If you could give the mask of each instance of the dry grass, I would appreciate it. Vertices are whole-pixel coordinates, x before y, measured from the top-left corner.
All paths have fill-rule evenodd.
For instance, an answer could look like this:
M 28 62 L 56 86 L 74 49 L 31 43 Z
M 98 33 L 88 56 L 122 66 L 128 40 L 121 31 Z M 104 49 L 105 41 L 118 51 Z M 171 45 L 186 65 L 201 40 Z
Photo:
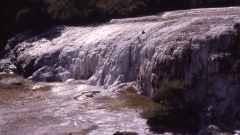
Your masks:
M 51 90 L 52 86 L 48 85 L 35 89 L 31 90 L 35 92 L 38 91 L 47 91 Z
M 119 98 L 115 98 L 107 96 L 103 96 L 105 97 L 101 97 L 95 98 L 95 99 L 97 103 L 100 103 L 104 105 L 103 108 L 106 109 L 113 111 L 121 109 L 122 103 L 123 105 L 123 100 L 122 100 Z
M 133 87 L 129 87 L 124 90 L 120 92 L 120 96 L 124 101 L 122 105 L 122 107 L 132 108 L 133 109 L 144 110 L 148 108 L 155 107 L 157 105 L 151 98 L 141 95 L 137 94 L 134 88 Z
M 53 87 L 47 85 L 33 90 L 33 89 L 30 88 L 37 83 L 35 82 L 28 81 L 23 78 L 20 76 L 13 74 L 0 74 L 0 79 L 4 82 L 3 78 L 4 79 L 17 79 L 17 81 L 16 82 L 8 83 L 1 83 L 0 81 L 0 104 L 6 104 L 14 102 L 20 100 L 24 99 L 24 97 L 26 97 L 31 96 L 34 92 L 41 91 L 47 91 L 51 89 Z
M 0 81 L 1 79 L 14 78 L 21 78 L 19 75 L 15 74 L 0 74 Z
M 118 110 L 123 108 L 127 108 L 134 109 L 140 111 L 142 111 L 150 107 L 153 108 L 156 106 L 156 103 L 152 101 L 152 99 L 148 97 L 141 95 L 138 94 L 133 87 L 129 87 L 123 90 L 118 93 L 118 97 L 116 98 L 108 97 L 104 97 L 96 98 L 96 100 L 98 103 L 102 103 L 105 105 L 106 109 L 108 109 L 112 111 Z
M 22 84 L 20 85 L 4 84 L 0 84 L 0 103 L 4 103 L 14 100 L 16 100 L 22 97 L 22 94 L 26 93 L 28 89 L 24 86 Z

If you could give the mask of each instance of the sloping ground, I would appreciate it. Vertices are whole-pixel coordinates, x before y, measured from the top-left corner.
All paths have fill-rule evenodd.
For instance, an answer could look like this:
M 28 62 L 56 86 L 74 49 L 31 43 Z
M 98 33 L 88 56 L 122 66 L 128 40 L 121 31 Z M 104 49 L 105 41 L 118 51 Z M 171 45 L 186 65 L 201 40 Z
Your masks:
M 168 12 L 154 16 L 136 18 L 113 20 L 110 23 L 97 26 L 81 27 L 55 27 L 41 34 L 35 34 L 28 32 L 18 35 L 9 41 L 7 48 L 11 52 L 0 62 L 1 67 L 10 67 L 6 64 L 10 60 L 16 67 L 16 71 L 35 81 L 65 81 L 71 78 L 87 80 L 87 84 L 108 87 L 117 86 L 123 83 L 135 81 L 141 85 L 143 91 L 146 95 L 153 96 L 155 90 L 160 87 L 163 82 L 179 79 L 187 81 L 193 85 L 193 91 L 191 98 L 201 103 L 203 109 L 201 113 L 207 116 L 207 108 L 212 107 L 216 110 L 216 114 L 219 123 L 225 123 L 221 126 L 226 129 L 234 128 L 232 129 L 240 128 L 240 117 L 239 98 L 240 83 L 238 75 L 233 69 L 236 61 L 240 59 L 239 54 L 239 44 L 234 44 L 235 31 L 233 27 L 235 23 L 240 22 L 240 7 L 233 7 L 229 8 L 209 9 L 196 9 L 192 10 Z
M 117 93 L 108 91 L 98 87 L 81 84 L 82 81 L 74 81 L 66 83 L 35 83 L 27 81 L 19 77 L 14 77 L 12 76 L 8 78 L 4 78 L 0 80 L 0 134 L 3 135 L 68 135 L 111 135 L 118 131 L 122 132 L 125 131 L 138 133 L 143 135 L 146 134 L 154 134 L 149 131 L 149 127 L 145 124 L 146 120 L 142 119 L 135 111 L 118 107 L 114 108 L 114 104 L 117 100 Z M 9 87 L 1 87 L 4 85 Z M 111 102 L 111 105 L 108 103 Z

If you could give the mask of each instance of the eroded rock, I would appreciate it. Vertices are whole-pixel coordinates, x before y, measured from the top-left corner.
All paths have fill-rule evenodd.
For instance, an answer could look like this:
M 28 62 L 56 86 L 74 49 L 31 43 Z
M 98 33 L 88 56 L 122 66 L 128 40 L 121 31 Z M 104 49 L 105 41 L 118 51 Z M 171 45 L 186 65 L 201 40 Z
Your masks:
M 69 79 L 74 79 L 83 78 L 87 84 L 109 88 L 113 85 L 122 84 L 136 81 L 141 87 L 141 89 L 145 95 L 153 96 L 156 89 L 160 87 L 162 83 L 173 80 L 185 80 L 193 85 L 193 92 L 190 97 L 201 104 L 201 108 L 214 107 L 218 116 L 216 122 L 220 124 L 221 128 L 232 129 L 240 128 L 239 121 L 240 121 L 239 112 L 240 112 L 239 101 L 240 97 L 239 92 L 240 88 L 239 73 L 233 70 L 233 66 L 240 58 L 239 51 L 239 42 L 233 42 L 236 37 L 236 30 L 232 27 L 235 23 L 240 22 L 240 7 L 231 7 L 226 8 L 199 9 L 167 12 L 163 14 L 154 16 L 136 18 L 112 20 L 110 23 L 99 26 L 91 27 L 54 27 L 45 33 L 34 35 L 27 33 L 20 34 L 9 41 L 7 48 L 11 48 L 5 59 L 10 60 L 17 67 L 16 71 L 35 81 L 59 81 L 64 82 Z M 208 112 L 203 110 L 199 110 L 205 117 Z

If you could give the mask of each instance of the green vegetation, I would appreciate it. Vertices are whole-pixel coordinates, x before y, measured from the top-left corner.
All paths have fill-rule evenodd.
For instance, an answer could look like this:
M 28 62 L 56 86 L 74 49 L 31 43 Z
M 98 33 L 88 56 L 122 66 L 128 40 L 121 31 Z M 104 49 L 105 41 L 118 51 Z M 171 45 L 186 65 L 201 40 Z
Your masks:
M 140 110 L 146 110 L 150 108 L 157 108 L 159 105 L 152 100 L 151 98 L 141 95 L 137 94 L 134 88 L 133 87 L 129 87 L 127 88 L 123 91 L 120 92 L 120 99 L 124 101 L 122 105 L 121 106 L 121 107 L 125 107 L 132 108 Z
M 190 129 L 190 133 L 198 130 L 199 122 L 196 110 L 196 105 L 192 103 L 190 99 L 188 98 L 188 94 L 190 89 L 190 85 L 182 81 L 176 80 L 178 81 L 172 81 L 162 84 L 162 85 L 155 93 L 153 100 L 158 104 L 153 107 L 148 108 L 143 111 L 142 114 L 143 117 L 148 119 L 148 123 L 151 125 L 160 125 L 166 128 L 166 129 L 177 130 L 183 133 L 182 129 Z
M 0 74 L 0 81 L 2 79 L 15 78 L 19 78 L 20 76 L 16 74 Z
M 133 87 L 129 87 L 119 92 L 118 97 L 116 98 L 106 96 L 106 97 L 95 98 L 95 100 L 99 103 L 104 103 L 106 108 L 106 109 L 113 110 L 111 111 L 117 110 L 123 108 L 130 108 L 135 109 L 139 111 L 145 110 L 146 109 L 150 107 L 154 107 L 159 105 L 158 104 L 154 102 L 151 98 L 141 95 L 137 94 L 134 88 Z
M 161 88 L 156 91 L 153 99 L 154 99 L 155 102 L 162 104 L 170 104 L 171 106 L 175 106 L 177 107 L 182 105 L 183 100 L 186 96 L 187 90 L 188 92 L 190 85 L 182 81 L 176 80 L 178 81 L 173 81 L 162 84 Z
M 164 11 L 204 7 L 212 7 L 235 6 L 240 6 L 240 0 L 181 0 L 181 2 L 178 0 L 0 0 L 0 10 L 1 8 L 0 16 L 1 20 L 0 25 L 0 51 L 6 45 L 7 39 L 22 31 L 31 28 L 40 29 L 54 24 L 75 25 L 87 24 L 92 23 L 108 21 L 109 19 L 116 18 L 128 17 L 146 15 L 151 14 L 155 14 Z
M 139 110 L 142 117 L 147 119 L 148 123 L 151 127 L 157 127 L 157 129 L 151 129 L 155 131 L 159 130 L 166 131 L 168 130 L 182 132 L 194 132 L 198 131 L 199 121 L 200 121 L 197 112 L 197 106 L 188 98 L 190 90 L 190 86 L 187 82 L 176 80 L 178 81 L 172 81 L 165 83 L 155 92 L 155 95 L 152 99 L 146 96 L 140 95 L 135 92 L 134 88 L 130 87 L 120 92 L 120 98 L 123 102 L 117 106 L 121 107 L 126 107 L 135 109 Z M 189 129 L 186 131 L 184 130 Z

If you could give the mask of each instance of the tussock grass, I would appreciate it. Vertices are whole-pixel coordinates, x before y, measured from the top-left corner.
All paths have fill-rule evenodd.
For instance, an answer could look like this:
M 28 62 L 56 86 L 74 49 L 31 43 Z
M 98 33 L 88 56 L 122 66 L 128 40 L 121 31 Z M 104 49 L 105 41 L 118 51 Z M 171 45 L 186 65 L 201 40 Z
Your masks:
M 125 107 L 135 109 L 144 110 L 148 108 L 154 108 L 158 106 L 157 103 L 154 102 L 151 98 L 141 95 L 137 94 L 135 89 L 133 87 L 129 87 L 127 88 L 119 93 L 120 94 L 120 98 L 122 98 L 124 102 L 123 103 L 121 107 Z
M 38 84 L 36 82 L 32 82 L 24 79 L 20 76 L 15 74 L 0 74 L 0 80 L 1 78 L 2 82 L 0 82 L 0 104 L 5 104 L 9 103 L 23 99 L 23 98 L 33 94 L 34 92 L 41 91 L 47 91 L 51 89 L 53 87 L 48 85 L 41 87 L 40 87 L 36 89 L 31 89 L 33 85 L 34 85 Z M 11 79 L 17 79 L 17 81 L 16 82 L 12 81 L 14 82 L 5 83 L 4 80 L 4 79 L 8 80 Z
M 20 98 L 21 98 L 21 94 L 26 93 L 28 89 L 24 86 L 22 84 L 20 85 L 3 84 L 2 84 L 0 84 L 0 103 L 4 103 L 9 101 L 12 100 L 16 100 Z
M 134 109 L 137 111 L 141 112 L 144 110 L 148 109 L 150 106 L 150 108 L 154 108 L 159 105 L 158 104 L 154 102 L 151 98 L 141 95 L 138 94 L 133 87 L 129 87 L 123 90 L 119 91 L 118 96 L 115 98 L 106 96 L 104 97 L 95 98 L 95 100 L 99 103 L 103 103 L 105 106 L 107 110 L 108 108 L 111 112 L 112 111 L 118 110 L 124 108 Z
M 167 129 L 176 130 L 181 132 L 185 132 L 185 127 L 189 127 L 192 129 L 188 132 L 193 132 L 197 131 L 198 127 L 198 117 L 195 110 L 194 104 L 189 103 L 187 99 L 186 100 L 186 95 L 190 88 L 189 84 L 183 81 L 175 80 L 177 81 L 172 81 L 165 83 L 157 90 L 153 99 L 136 93 L 133 87 L 129 87 L 119 93 L 119 99 L 123 103 L 118 107 L 135 109 L 140 112 L 141 117 L 147 119 L 147 123 L 151 126 L 155 127 L 156 126 L 160 126 L 164 130 L 169 130 Z
M 14 78 L 20 78 L 20 76 L 16 74 L 0 74 L 0 81 L 1 79 Z
M 127 108 L 134 109 L 137 111 L 143 112 L 141 111 L 144 110 L 150 107 L 154 108 L 157 104 L 153 101 L 152 100 L 151 98 L 141 95 L 138 94 L 133 87 L 129 87 L 123 90 L 119 91 L 117 98 L 109 97 L 108 96 L 96 98 L 95 99 L 98 103 L 102 103 L 105 104 L 106 109 L 108 109 L 112 111 L 118 110 L 123 108 Z

